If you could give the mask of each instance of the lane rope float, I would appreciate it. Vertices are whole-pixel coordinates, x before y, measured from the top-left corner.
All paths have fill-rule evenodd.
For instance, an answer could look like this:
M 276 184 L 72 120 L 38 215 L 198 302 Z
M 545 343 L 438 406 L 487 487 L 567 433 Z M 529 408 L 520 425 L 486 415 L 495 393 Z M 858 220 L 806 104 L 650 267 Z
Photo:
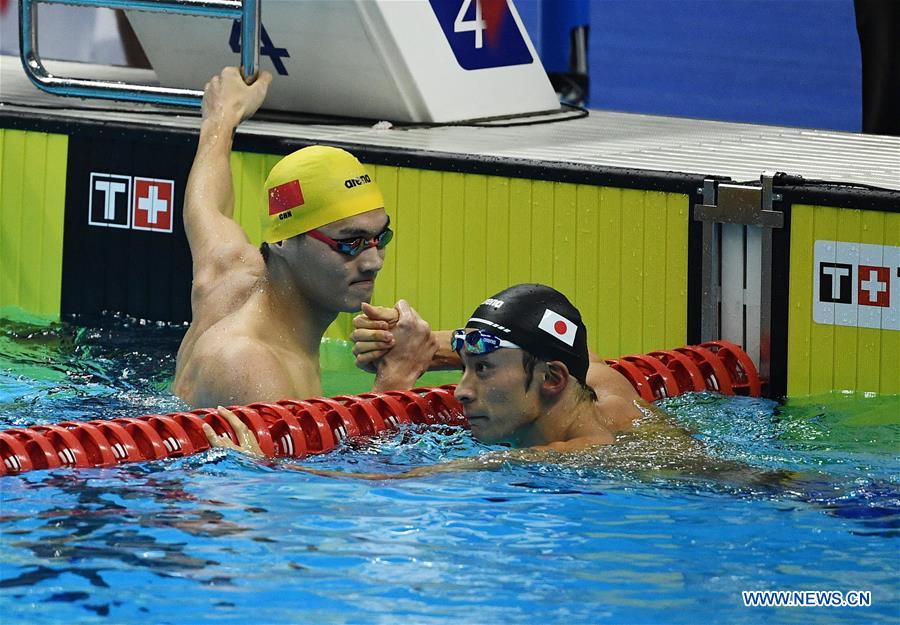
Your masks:
M 108 420 L 71 421 L 0 430 L 0 476 L 61 467 L 108 467 L 123 463 L 187 456 L 210 449 L 201 425 L 208 423 L 218 435 L 226 434 L 234 441 L 237 437 L 228 422 L 213 409 L 199 409 L 194 411 L 115 418 Z M 272 402 L 229 407 L 254 434 L 263 452 L 270 456 L 299 458 L 331 451 L 345 440 L 370 436 L 408 424 L 468 426 L 461 407 L 453 395 L 455 384 L 441 387 Z M 626 377 L 643 399 L 652 401 L 693 391 L 711 390 L 726 395 L 760 396 L 762 383 L 751 359 L 739 346 L 723 341 L 713 341 L 701 345 L 628 356 L 605 362 Z

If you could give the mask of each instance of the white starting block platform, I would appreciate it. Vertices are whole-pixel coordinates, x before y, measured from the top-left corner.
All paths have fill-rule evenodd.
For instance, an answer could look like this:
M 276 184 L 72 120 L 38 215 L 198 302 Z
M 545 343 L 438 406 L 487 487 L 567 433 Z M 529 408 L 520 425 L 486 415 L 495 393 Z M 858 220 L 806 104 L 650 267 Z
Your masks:
M 346 123 L 320 123 L 308 117 L 278 115 L 279 121 L 265 121 L 266 111 L 239 126 L 238 135 L 340 145 L 351 149 L 380 148 L 410 154 L 493 160 L 498 163 L 535 165 L 549 170 L 594 168 L 680 174 L 697 174 L 743 181 L 758 180 L 763 171 L 779 171 L 817 181 L 900 190 L 900 138 L 819 130 L 722 122 L 591 110 L 589 115 L 581 118 L 539 117 L 499 124 L 393 126 Z M 200 119 L 195 111 L 146 105 L 59 97 L 40 92 L 26 77 L 17 57 L 0 56 L 0 114 L 9 128 L 11 118 L 43 118 L 47 123 L 123 125 L 181 132 L 199 130 Z M 63 74 L 147 84 L 159 84 L 153 71 L 48 61 L 49 70 Z
M 470 0 L 339 0 L 266 0 L 263 5 L 260 38 L 260 67 L 274 74 L 266 105 L 275 110 L 410 122 L 447 122 L 558 110 L 559 102 L 513 2 Z M 240 29 L 238 21 L 130 11 L 126 14 L 163 86 L 198 89 L 225 64 L 240 64 Z

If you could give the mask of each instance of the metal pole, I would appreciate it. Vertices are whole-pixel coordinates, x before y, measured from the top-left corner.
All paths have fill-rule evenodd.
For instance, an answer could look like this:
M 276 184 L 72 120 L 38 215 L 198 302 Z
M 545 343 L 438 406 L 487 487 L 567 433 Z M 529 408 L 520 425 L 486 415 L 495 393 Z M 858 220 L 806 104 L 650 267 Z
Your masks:
M 39 55 L 36 4 L 41 3 L 137 10 L 242 20 L 242 75 L 248 84 L 255 80 L 259 71 L 259 43 L 261 19 L 261 0 L 143 0 L 20 0 L 19 10 L 20 22 L 20 57 L 26 74 L 37 87 L 52 94 L 71 97 L 96 98 L 144 102 L 155 104 L 200 107 L 203 91 L 147 85 L 136 85 L 118 82 L 54 76 L 46 70 Z

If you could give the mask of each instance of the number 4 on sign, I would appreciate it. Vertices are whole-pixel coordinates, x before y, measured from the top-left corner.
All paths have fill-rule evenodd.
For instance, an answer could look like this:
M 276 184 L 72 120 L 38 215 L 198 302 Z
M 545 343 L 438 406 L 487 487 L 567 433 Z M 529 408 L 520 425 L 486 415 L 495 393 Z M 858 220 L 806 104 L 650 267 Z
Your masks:
M 475 32 L 475 48 L 480 50 L 483 46 L 483 32 L 487 26 L 484 20 L 483 20 L 481 2 L 480 0 L 475 0 L 475 15 L 473 20 L 466 20 L 465 16 L 474 0 L 463 0 L 459 11 L 454 22 L 454 32 L 459 33 L 473 31 Z

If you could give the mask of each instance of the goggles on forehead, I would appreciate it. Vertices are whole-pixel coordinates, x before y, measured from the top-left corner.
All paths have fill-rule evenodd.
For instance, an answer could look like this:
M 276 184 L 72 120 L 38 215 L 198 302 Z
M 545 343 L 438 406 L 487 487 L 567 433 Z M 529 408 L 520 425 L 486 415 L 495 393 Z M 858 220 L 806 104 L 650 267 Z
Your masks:
M 380 250 L 384 248 L 391 240 L 393 236 L 393 232 L 388 226 L 377 235 L 370 239 L 363 237 L 336 240 L 329 237 L 316 229 L 311 230 L 306 233 L 313 238 L 323 242 L 336 251 L 343 254 L 351 256 L 355 256 L 367 249 L 371 247 L 375 247 Z
M 481 329 L 467 332 L 465 329 L 458 329 L 453 332 L 451 339 L 451 347 L 456 353 L 464 348 L 467 353 L 477 355 L 487 354 L 502 348 L 521 349 L 521 347 L 511 342 L 501 339 L 492 333 Z

